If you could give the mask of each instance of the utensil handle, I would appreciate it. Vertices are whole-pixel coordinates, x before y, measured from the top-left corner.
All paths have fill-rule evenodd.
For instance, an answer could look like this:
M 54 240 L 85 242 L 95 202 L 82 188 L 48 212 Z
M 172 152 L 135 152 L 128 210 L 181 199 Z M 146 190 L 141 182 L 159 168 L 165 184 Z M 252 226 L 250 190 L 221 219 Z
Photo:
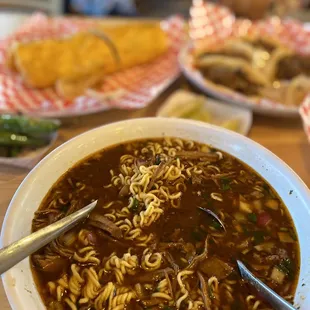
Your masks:
M 0 250 L 0 275 L 6 271 L 33 253 L 73 227 L 82 219 L 84 218 L 93 210 L 97 203 L 97 201 L 95 201 L 90 204 L 74 213 L 29 235 L 29 236 L 23 238 Z
M 283 298 L 276 293 L 261 281 L 252 274 L 241 261 L 237 260 L 237 263 L 242 277 L 258 291 L 261 297 L 265 300 L 276 310 L 297 310 L 292 305 Z

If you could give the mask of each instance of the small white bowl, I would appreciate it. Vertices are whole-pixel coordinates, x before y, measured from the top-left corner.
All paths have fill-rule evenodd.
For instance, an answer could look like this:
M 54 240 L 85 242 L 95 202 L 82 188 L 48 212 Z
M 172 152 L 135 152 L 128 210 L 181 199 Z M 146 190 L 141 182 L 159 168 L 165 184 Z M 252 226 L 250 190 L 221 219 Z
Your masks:
M 210 144 L 238 158 L 250 166 L 269 182 L 282 198 L 288 208 L 293 219 L 298 233 L 301 252 L 301 270 L 295 300 L 295 306 L 302 310 L 310 309 L 310 245 L 310 194 L 308 189 L 298 176 L 283 162 L 271 152 L 249 139 L 239 134 L 214 126 L 199 122 L 178 119 L 156 118 L 145 118 L 143 119 L 136 119 L 115 123 L 89 131 L 63 144 L 43 159 L 29 174 L 17 190 L 10 204 L 5 217 L 1 235 L 2 246 L 6 246 L 16 240 L 29 234 L 31 230 L 31 223 L 34 213 L 49 190 L 58 179 L 62 175 L 77 162 L 89 155 L 105 147 L 131 140 L 156 137 L 171 136 L 194 140 L 200 142 Z M 13 310 L 40 310 L 45 309 L 35 285 L 30 268 L 29 259 L 25 259 L 2 276 L 4 287 L 11 306 Z
M 195 94 L 186 90 L 181 89 L 176 91 L 170 95 L 157 112 L 155 116 L 164 117 L 178 117 L 172 114 L 180 108 L 185 105 L 190 105 L 193 101 L 198 100 L 203 100 L 203 108 L 209 113 L 211 117 L 211 121 L 206 123 L 222 126 L 220 124 L 228 121 L 237 120 L 240 124 L 237 132 L 244 135 L 248 134 L 252 126 L 252 111 L 249 109 L 243 108 L 236 105 L 227 105 L 225 102 L 216 100 L 200 95 Z

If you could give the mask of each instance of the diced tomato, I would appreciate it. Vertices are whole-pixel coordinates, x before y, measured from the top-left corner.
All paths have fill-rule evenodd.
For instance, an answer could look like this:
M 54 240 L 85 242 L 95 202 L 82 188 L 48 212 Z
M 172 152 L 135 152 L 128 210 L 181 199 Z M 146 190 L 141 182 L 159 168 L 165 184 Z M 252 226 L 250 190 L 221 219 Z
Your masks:
M 268 212 L 263 212 L 259 214 L 257 218 L 257 222 L 258 226 L 262 227 L 266 226 L 270 223 L 272 219 Z

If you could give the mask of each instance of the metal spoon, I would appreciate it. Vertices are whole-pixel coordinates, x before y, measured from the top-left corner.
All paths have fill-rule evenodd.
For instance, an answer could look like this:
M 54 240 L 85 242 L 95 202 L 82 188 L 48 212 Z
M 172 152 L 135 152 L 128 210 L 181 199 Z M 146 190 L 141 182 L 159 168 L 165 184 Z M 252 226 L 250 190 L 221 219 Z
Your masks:
M 72 228 L 81 220 L 88 216 L 90 212 L 94 209 L 97 203 L 97 200 L 70 215 L 29 235 L 29 236 L 23 238 L 0 250 L 0 275 L 24 259 L 59 236 Z
M 261 281 L 252 274 L 245 266 L 241 261 L 237 260 L 237 264 L 242 278 L 256 289 L 260 296 L 270 304 L 274 309 L 279 310 L 296 310 L 292 305 L 276 293 Z M 201 207 L 197 207 L 201 210 L 205 212 L 211 216 L 220 224 L 224 231 L 226 231 L 225 225 L 223 223 L 215 213 L 209 209 L 205 209 Z
M 226 232 L 226 228 L 224 224 L 214 212 L 209 209 L 201 208 L 203 207 L 197 207 L 201 210 L 205 212 L 214 218 L 220 225 L 225 232 Z
M 261 281 L 252 274 L 245 266 L 241 261 L 237 260 L 237 264 L 242 278 L 252 286 L 256 289 L 260 296 L 265 300 L 276 310 L 297 310 L 292 305 L 276 293 Z

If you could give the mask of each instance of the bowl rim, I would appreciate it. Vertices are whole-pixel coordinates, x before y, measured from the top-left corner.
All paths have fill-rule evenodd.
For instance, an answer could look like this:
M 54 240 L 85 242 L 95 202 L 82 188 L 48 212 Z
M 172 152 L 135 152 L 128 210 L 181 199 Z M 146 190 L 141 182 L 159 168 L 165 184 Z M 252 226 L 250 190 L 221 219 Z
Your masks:
M 301 200 L 306 207 L 310 216 L 310 192 L 307 186 L 299 176 L 280 158 L 263 146 L 247 137 L 235 132 L 213 125 L 198 121 L 173 118 L 159 117 L 145 117 L 119 121 L 91 129 L 72 138 L 59 146 L 42 159 L 27 175 L 21 183 L 14 194 L 10 202 L 5 215 L 1 231 L 0 242 L 1 247 L 6 246 L 10 236 L 8 228 L 13 225 L 14 217 L 14 211 L 18 206 L 18 200 L 22 199 L 23 192 L 26 191 L 31 180 L 35 178 L 36 174 L 40 173 L 41 167 L 54 159 L 52 158 L 59 156 L 62 151 L 78 141 L 90 136 L 94 133 L 104 131 L 110 129 L 117 129 L 118 126 L 130 126 L 134 123 L 135 126 L 147 126 L 151 122 L 162 124 L 164 126 L 165 122 L 171 122 L 176 124 L 189 125 L 195 127 L 200 130 L 206 130 L 209 128 L 216 131 L 220 134 L 234 136 L 237 143 L 242 141 L 251 148 L 258 151 L 267 161 L 271 161 L 273 166 L 284 171 L 289 179 L 299 191 Z M 21 303 L 9 282 L 10 270 L 2 275 L 3 286 L 8 300 L 12 309 L 21 309 L 17 306 Z M 67 168 L 71 167 L 79 161 L 87 156 L 84 156 Z M 107 146 L 113 146 L 122 142 L 108 144 Z M 153 137 L 157 136 L 162 137 L 161 132 L 157 135 L 149 135 Z M 231 155 L 242 161 L 237 155 Z M 136 139 L 127 139 L 124 141 L 131 141 Z M 141 139 L 147 139 L 147 137 L 141 137 Z M 258 174 L 262 173 L 254 169 Z M 94 151 L 88 154 L 96 153 Z

